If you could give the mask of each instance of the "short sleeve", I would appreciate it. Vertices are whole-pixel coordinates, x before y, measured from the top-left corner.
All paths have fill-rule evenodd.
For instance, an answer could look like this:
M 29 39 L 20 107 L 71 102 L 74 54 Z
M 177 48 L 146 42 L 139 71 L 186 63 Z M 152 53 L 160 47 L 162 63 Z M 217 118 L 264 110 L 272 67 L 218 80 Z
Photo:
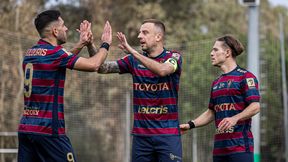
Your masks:
M 129 54 L 118 60 L 117 59 L 117 63 L 118 65 L 120 70 L 120 74 L 127 73 L 132 73 L 133 69 L 133 59 L 132 55 Z
M 172 51 L 172 56 L 170 57 L 176 60 L 177 60 L 177 68 L 175 72 L 181 72 L 182 68 L 182 57 L 180 53 L 178 52 Z
M 210 95 L 210 97 L 208 107 L 209 109 L 214 111 L 214 107 L 213 94 L 213 89 L 214 81 L 211 86 Z
M 242 81 L 242 86 L 244 94 L 245 99 L 245 103 L 248 105 L 253 102 L 259 102 L 260 100 L 259 86 L 257 78 L 252 74 L 252 73 L 248 72 L 243 76 L 245 76 L 243 80 Z
M 63 48 L 60 49 L 60 50 L 55 53 L 56 57 L 58 57 L 56 64 L 61 68 L 66 68 L 73 69 L 74 66 L 76 62 L 79 58 L 77 55 L 75 55 Z

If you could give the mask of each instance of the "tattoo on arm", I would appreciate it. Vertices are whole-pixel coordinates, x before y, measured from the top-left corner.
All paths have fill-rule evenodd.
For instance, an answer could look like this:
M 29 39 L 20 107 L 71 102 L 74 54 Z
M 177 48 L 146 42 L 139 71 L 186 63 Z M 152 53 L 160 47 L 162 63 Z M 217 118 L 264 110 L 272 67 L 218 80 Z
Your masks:
M 89 45 L 91 46 L 87 46 L 89 55 L 91 58 L 93 56 L 98 52 L 95 46 L 93 45 Z
M 119 73 L 120 71 L 119 67 L 116 61 L 105 61 L 100 67 L 98 70 L 98 73 L 106 74 L 109 73 Z

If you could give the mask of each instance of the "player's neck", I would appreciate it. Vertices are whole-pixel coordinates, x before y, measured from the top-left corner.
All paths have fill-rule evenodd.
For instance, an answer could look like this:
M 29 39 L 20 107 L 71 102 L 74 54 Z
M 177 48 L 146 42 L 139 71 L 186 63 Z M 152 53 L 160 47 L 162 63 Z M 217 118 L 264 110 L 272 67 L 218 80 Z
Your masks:
M 43 38 L 41 39 L 49 43 L 54 46 L 55 46 L 59 45 L 57 44 L 57 40 L 55 39 L 50 39 L 49 37 L 47 38 Z
M 161 46 L 154 48 L 153 50 L 148 53 L 149 57 L 155 58 L 156 57 L 160 55 L 160 53 L 161 55 L 164 49 L 164 47 L 163 46 L 159 47 Z
M 221 65 L 220 68 L 221 69 L 224 74 L 225 72 L 225 74 L 230 72 L 236 68 L 237 66 L 237 65 L 236 61 L 230 61 L 228 62 L 227 62 Z

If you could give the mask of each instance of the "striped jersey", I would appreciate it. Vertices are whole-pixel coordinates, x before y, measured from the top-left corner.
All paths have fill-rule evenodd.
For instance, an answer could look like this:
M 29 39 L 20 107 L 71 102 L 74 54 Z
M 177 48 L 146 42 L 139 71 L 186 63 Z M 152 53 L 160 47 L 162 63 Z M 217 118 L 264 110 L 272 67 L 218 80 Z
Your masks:
M 58 135 L 64 135 L 65 131 L 63 98 L 64 92 L 64 87 L 66 68 L 72 69 L 78 57 L 67 51 L 61 46 L 54 46 L 43 40 L 39 40 L 38 43 L 26 52 L 23 60 L 24 82 L 24 109 L 18 130 L 19 133 L 27 133 L 51 135 L 57 136 Z
M 181 72 L 182 58 L 180 54 L 176 52 L 169 51 L 164 49 L 162 53 L 156 57 L 152 59 L 163 64 L 167 59 L 172 58 L 177 62 L 177 68 L 175 72 L 171 74 L 164 77 L 161 77 L 155 74 L 144 66 L 135 58 L 131 55 L 128 55 L 117 61 L 121 73 L 128 73 L 132 74 L 133 82 L 133 101 L 134 123 L 132 133 L 134 135 L 146 136 L 161 135 L 180 135 L 179 127 L 178 114 L 178 97 L 179 81 Z M 147 52 L 142 54 L 148 57 Z
M 210 97 L 209 108 L 215 112 L 215 119 L 216 133 L 214 137 L 214 147 L 213 154 L 214 156 L 231 154 L 247 152 L 253 152 L 253 136 L 251 130 L 251 118 L 243 121 L 238 121 L 236 125 L 226 131 L 222 132 L 217 129 L 219 124 L 223 119 L 227 117 L 231 117 L 237 114 L 242 112 L 247 106 L 253 102 L 259 102 L 260 98 L 258 87 L 258 82 L 256 77 L 250 72 L 238 66 L 234 70 L 228 73 L 223 74 L 212 83 L 211 95 Z

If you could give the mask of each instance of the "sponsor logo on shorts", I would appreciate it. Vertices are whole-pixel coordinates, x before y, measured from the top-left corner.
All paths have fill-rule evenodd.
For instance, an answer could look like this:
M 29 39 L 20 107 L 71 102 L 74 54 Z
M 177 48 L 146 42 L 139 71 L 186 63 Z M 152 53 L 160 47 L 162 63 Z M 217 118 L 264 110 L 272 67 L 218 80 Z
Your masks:
M 174 160 L 177 162 L 179 162 L 183 159 L 181 157 L 177 156 L 172 153 L 169 154 L 171 160 L 175 161 Z
M 220 134 L 229 133 L 233 133 L 234 131 L 234 127 L 232 127 L 226 130 L 222 131 L 220 131 L 217 127 L 216 131 L 216 134 Z

